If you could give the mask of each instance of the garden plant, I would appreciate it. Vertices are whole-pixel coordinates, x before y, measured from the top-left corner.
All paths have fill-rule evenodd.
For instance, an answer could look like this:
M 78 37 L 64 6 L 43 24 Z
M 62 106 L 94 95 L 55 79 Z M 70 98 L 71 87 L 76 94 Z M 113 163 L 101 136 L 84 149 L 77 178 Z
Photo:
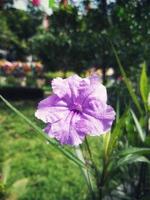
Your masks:
M 149 198 L 149 166 L 150 162 L 149 157 L 150 151 L 149 124 L 149 113 L 150 109 L 149 94 L 149 81 L 146 72 L 146 64 L 142 63 L 142 68 L 139 87 L 140 96 L 137 96 L 131 82 L 128 78 L 120 61 L 114 46 L 112 45 L 113 51 L 118 63 L 125 84 L 128 90 L 132 102 L 130 106 L 125 109 L 121 115 L 119 110 L 121 106 L 117 101 L 116 112 L 111 106 L 107 105 L 107 95 L 105 86 L 100 83 L 98 77 L 94 75 L 88 78 L 81 78 L 75 74 L 67 79 L 57 78 L 52 81 L 52 87 L 53 91 L 52 95 L 41 101 L 35 114 L 35 116 L 45 122 L 47 125 L 44 131 L 27 117 L 14 107 L 5 99 L 1 95 L 0 97 L 6 104 L 11 109 L 33 128 L 38 133 L 40 137 L 44 137 L 48 144 L 53 146 L 80 168 L 84 176 L 88 189 L 88 199 L 143 199 L 145 200 Z M 96 155 L 93 155 L 92 147 L 89 142 L 89 135 L 96 136 L 99 141 L 99 144 Z M 113 120 L 115 120 L 112 128 L 111 128 Z
M 17 85 L 17 91 L 29 89 L 36 100 L 36 96 L 31 89 L 38 89 L 42 92 L 39 101 L 29 102 L 25 93 L 24 100 L 11 102 L 0 92 L 0 132 L 1 136 L 0 149 L 0 199 L 5 200 L 122 200 L 150 200 L 150 80 L 149 76 L 150 70 L 149 62 L 150 42 L 150 5 L 149 0 L 109 0 L 95 0 L 73 1 L 63 0 L 59 1 L 47 0 L 46 7 L 41 0 L 27 0 L 25 10 L 15 8 L 14 0 L 0 1 L 0 88 L 7 93 L 6 86 L 8 86 L 9 91 Z M 99 75 L 94 73 L 86 78 L 85 74 L 91 69 L 95 72 L 100 71 Z M 114 73 L 107 79 L 107 71 L 110 67 Z M 13 99 L 17 100 L 17 96 L 13 95 Z M 41 97 L 45 91 L 45 98 Z

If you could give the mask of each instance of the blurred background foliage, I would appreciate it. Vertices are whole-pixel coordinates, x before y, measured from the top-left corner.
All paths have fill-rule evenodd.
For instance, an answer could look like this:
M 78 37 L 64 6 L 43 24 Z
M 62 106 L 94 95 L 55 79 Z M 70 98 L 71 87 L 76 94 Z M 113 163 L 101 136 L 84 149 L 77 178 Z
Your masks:
M 8 56 L 9 60 L 25 60 L 28 55 L 32 55 L 36 58 L 41 60 L 45 66 L 45 70 L 50 71 L 65 70 L 74 71 L 79 73 L 91 67 L 102 68 L 104 73 L 106 68 L 111 67 L 115 69 L 116 74 L 118 74 L 118 68 L 110 46 L 109 39 L 117 46 L 119 56 L 129 74 L 136 73 L 133 71 L 138 71 L 140 63 L 144 60 L 149 64 L 150 38 L 150 4 L 148 0 L 129 0 L 125 1 L 119 0 L 113 1 L 99 0 L 89 1 L 82 1 L 77 5 L 68 1 L 62 1 L 57 9 L 53 9 L 52 15 L 47 15 L 40 9 L 29 4 L 26 12 L 22 10 L 15 9 L 10 6 L 10 2 L 6 1 L 5 6 L 0 12 L 0 26 L 2 27 L 0 31 L 1 35 L 0 40 L 0 48 L 8 51 Z

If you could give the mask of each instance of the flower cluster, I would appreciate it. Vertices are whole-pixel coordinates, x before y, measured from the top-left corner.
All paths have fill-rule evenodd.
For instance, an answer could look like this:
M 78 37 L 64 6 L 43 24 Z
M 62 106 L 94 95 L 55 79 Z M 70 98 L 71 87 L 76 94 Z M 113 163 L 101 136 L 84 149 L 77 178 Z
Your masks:
M 99 77 L 94 75 L 90 77 L 86 78 L 82 78 L 77 75 L 74 75 L 66 79 L 57 78 L 52 81 L 53 94 L 40 102 L 36 111 L 35 116 L 43 121 L 47 124 L 45 131 L 50 137 L 55 138 L 62 144 L 67 144 L 76 146 L 82 143 L 86 135 L 97 136 L 106 133 L 110 130 L 114 119 L 115 119 L 115 113 L 112 107 L 107 104 L 107 94 L 105 86 L 100 83 Z
M 37 62 L 30 63 L 18 61 L 16 62 L 10 62 L 5 60 L 1 60 L 3 61 L 0 61 L 0 74 L 5 75 L 23 76 L 25 76 L 31 73 L 35 74 L 39 74 L 41 73 L 43 69 L 43 65 L 41 63 Z

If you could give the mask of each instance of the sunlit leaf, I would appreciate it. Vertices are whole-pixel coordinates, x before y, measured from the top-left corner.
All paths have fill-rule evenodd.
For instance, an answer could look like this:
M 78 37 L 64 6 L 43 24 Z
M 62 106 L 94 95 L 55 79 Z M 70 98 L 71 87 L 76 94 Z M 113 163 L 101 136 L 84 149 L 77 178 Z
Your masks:
M 51 8 L 55 8 L 56 5 L 55 0 L 49 0 L 49 7 Z
M 150 92 L 149 90 L 148 99 L 148 109 L 150 112 Z
M 18 180 L 14 183 L 13 184 L 10 189 L 9 192 L 9 197 L 8 199 L 12 200 L 16 200 L 20 198 L 18 197 L 21 197 L 27 190 L 27 185 L 29 181 L 29 180 L 28 178 L 25 178 Z
M 111 133 L 109 131 L 108 133 L 103 135 L 103 143 L 104 155 L 105 159 L 107 159 L 109 148 L 110 141 L 111 137 Z
M 144 131 L 143 129 L 142 131 L 142 128 L 134 112 L 132 112 L 134 111 L 130 109 L 130 111 L 131 113 L 136 126 L 136 128 L 139 134 L 139 136 L 142 142 L 146 141 L 145 140 L 146 135 Z
M 10 173 L 11 161 L 11 159 L 8 160 L 5 160 L 7 161 L 3 162 L 2 166 L 2 170 L 3 182 L 4 186 L 6 184 Z
M 142 70 L 140 80 L 140 90 L 141 94 L 144 104 L 146 110 L 147 110 L 147 106 L 148 96 L 148 91 L 149 93 L 148 88 L 148 79 L 146 71 L 146 64 L 145 61 L 142 65 Z

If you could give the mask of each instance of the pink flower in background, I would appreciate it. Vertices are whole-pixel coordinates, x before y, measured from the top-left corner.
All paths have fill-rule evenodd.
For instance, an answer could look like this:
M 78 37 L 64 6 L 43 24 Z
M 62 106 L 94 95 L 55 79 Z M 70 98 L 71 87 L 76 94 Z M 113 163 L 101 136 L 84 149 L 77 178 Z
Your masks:
M 41 0 L 32 0 L 32 4 L 35 6 L 39 6 L 41 4 Z
M 53 94 L 40 102 L 37 110 L 35 114 L 36 117 L 47 123 L 47 128 L 46 126 L 45 131 L 50 137 L 55 138 L 62 144 L 67 144 L 76 146 L 82 143 L 86 135 L 98 136 L 107 132 L 110 130 L 114 119 L 115 119 L 115 113 L 112 107 L 107 104 L 107 94 L 105 86 L 101 84 L 98 77 L 94 76 L 87 78 L 82 78 L 77 75 L 74 75 L 66 79 L 57 78 L 52 81 Z

